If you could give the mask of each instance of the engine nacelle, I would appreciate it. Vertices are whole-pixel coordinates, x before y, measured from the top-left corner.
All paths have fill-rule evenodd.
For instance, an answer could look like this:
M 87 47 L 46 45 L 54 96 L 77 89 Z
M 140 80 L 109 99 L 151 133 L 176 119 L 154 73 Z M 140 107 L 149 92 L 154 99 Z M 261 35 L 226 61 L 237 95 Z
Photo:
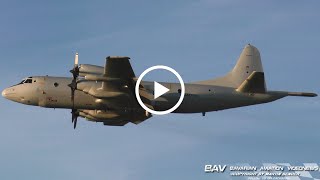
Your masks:
M 86 120 L 96 122 L 103 122 L 103 120 L 97 119 L 91 116 L 90 115 L 80 111 L 79 114 L 80 117 L 86 118 Z
M 116 113 L 111 111 L 109 112 L 98 110 L 82 110 L 79 112 L 79 116 L 83 117 L 90 121 L 99 122 L 103 122 L 104 125 L 115 126 L 122 126 L 128 123 L 128 121 L 121 119 L 120 115 L 119 115 Z
M 80 64 L 79 67 L 79 76 L 83 77 L 87 75 L 102 75 L 104 72 L 104 67 L 94 65 L 86 64 Z
M 87 117 L 91 117 L 95 119 L 96 120 L 103 120 L 107 119 L 112 120 L 110 119 L 115 120 L 120 119 L 120 115 L 117 113 L 113 111 L 94 110 L 82 110 L 81 112 L 87 115 Z

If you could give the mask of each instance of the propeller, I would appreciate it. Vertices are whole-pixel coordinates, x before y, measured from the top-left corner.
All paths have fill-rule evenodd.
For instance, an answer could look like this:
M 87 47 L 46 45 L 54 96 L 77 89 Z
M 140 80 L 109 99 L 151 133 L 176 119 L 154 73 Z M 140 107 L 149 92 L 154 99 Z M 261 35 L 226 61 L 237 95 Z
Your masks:
M 74 123 L 74 130 L 76 127 L 77 123 L 77 119 L 79 115 L 79 112 L 77 110 L 73 109 L 72 108 L 71 114 L 72 112 L 72 123 Z
M 72 91 L 71 98 L 74 99 L 74 91 L 76 90 L 77 86 L 77 79 L 79 75 L 78 57 L 78 53 L 75 54 L 74 66 L 72 70 L 70 70 L 71 74 L 72 72 L 73 78 L 72 82 L 73 83 L 69 84 L 69 88 L 70 86 Z
M 75 91 L 77 88 L 77 81 L 79 74 L 78 57 L 78 53 L 75 54 L 74 66 L 72 70 L 70 70 L 73 76 L 72 82 L 68 85 L 71 89 L 71 94 L 72 108 L 72 112 L 71 110 L 72 116 L 72 123 L 74 123 L 74 129 L 76 128 L 77 120 L 77 118 L 79 114 L 75 108 L 74 105 L 74 101 Z

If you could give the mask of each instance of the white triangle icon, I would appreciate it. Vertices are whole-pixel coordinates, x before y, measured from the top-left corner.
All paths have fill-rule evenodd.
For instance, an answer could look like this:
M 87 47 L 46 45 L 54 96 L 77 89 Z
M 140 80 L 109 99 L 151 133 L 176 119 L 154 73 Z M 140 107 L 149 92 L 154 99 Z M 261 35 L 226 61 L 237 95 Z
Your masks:
M 155 81 L 154 82 L 154 99 L 158 98 L 159 97 L 169 91 L 169 89 Z

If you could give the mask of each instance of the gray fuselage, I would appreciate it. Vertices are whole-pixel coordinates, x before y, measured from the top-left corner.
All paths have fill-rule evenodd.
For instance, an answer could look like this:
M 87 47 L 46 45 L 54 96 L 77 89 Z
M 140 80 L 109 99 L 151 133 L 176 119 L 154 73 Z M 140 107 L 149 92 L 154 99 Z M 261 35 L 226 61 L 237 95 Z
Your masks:
M 191 84 L 185 84 L 185 96 L 181 105 L 173 112 L 178 113 L 194 113 L 214 111 L 238 107 L 251 105 L 270 102 L 286 96 L 286 93 L 279 91 L 270 91 L 266 93 L 245 93 L 239 92 L 234 88 L 211 85 Z M 25 104 L 51 108 L 61 108 L 72 109 L 73 105 L 70 97 L 71 94 L 69 85 L 73 79 L 64 77 L 36 76 L 38 77 L 32 77 L 32 82 L 20 84 L 7 88 L 2 93 L 3 96 L 13 101 Z M 180 97 L 180 83 L 160 83 L 164 86 L 171 90 L 170 91 L 158 98 L 153 100 L 153 105 L 155 110 L 160 111 L 166 110 L 174 106 Z M 74 108 L 78 109 L 97 110 L 106 110 L 108 107 L 97 102 L 98 99 L 82 91 L 76 91 L 75 94 Z M 122 104 L 123 108 L 131 108 L 137 105 L 136 98 L 128 100 L 126 104 Z M 151 94 L 154 90 L 153 82 L 144 81 L 142 84 Z M 93 82 L 89 85 L 97 87 L 101 87 L 101 82 Z M 109 99 L 111 106 L 113 99 Z

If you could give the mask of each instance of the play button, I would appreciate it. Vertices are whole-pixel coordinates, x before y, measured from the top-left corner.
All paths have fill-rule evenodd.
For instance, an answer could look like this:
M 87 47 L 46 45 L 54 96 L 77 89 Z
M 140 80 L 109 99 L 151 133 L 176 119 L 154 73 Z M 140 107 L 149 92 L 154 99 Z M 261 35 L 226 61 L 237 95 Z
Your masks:
M 141 107 L 147 112 L 158 115 L 162 115 L 170 113 L 177 109 L 181 104 L 183 100 L 185 93 L 185 86 L 183 81 L 180 75 L 173 69 L 167 66 L 160 65 L 156 65 L 149 68 L 144 71 L 139 77 L 136 82 L 135 87 L 135 95 L 138 102 Z M 178 95 L 179 99 L 175 105 L 169 109 L 162 111 L 158 111 L 154 110 L 154 106 L 153 102 L 156 102 L 161 95 L 162 97 L 160 98 L 164 98 L 160 101 L 166 100 L 164 101 L 169 101 L 173 100 L 163 95 L 171 90 L 172 88 L 168 89 L 168 88 L 155 81 L 153 83 L 153 98 L 152 96 L 152 92 L 150 95 L 150 90 L 148 90 L 143 86 L 140 84 L 144 76 L 151 71 L 156 70 L 157 70 L 160 69 L 168 71 L 172 73 L 176 76 L 179 81 L 181 89 L 177 89 L 172 92 L 171 97 L 174 96 Z M 145 105 L 141 98 L 142 96 L 143 98 L 146 103 Z M 141 88 L 141 92 L 140 94 L 140 90 Z
M 169 89 L 155 81 L 154 82 L 154 99 L 155 99 L 161 96 L 167 92 L 169 91 Z

